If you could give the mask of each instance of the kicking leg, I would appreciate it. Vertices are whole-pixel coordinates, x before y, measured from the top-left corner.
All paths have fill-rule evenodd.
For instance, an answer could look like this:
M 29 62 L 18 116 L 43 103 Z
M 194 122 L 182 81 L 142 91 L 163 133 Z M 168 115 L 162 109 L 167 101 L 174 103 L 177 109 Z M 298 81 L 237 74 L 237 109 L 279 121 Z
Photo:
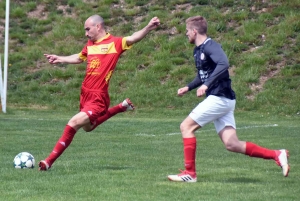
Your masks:
M 134 110 L 134 106 L 130 100 L 129 97 L 122 102 L 117 105 L 110 108 L 108 110 L 104 115 L 99 117 L 96 121 L 96 123 L 94 123 L 88 131 L 90 131 L 94 130 L 97 126 L 101 124 L 110 118 L 119 113 L 127 111 Z M 87 130 L 86 128 L 85 130 Z
M 282 169 L 284 177 L 288 176 L 289 171 L 288 158 L 288 151 L 283 149 L 284 150 L 274 150 L 268 149 L 264 147 L 259 146 L 251 142 L 240 141 L 237 136 L 236 134 L 236 130 L 232 127 L 228 126 L 219 132 L 219 135 L 227 150 L 230 151 L 240 153 L 247 155 L 251 157 L 254 157 L 266 159 L 273 159 Z

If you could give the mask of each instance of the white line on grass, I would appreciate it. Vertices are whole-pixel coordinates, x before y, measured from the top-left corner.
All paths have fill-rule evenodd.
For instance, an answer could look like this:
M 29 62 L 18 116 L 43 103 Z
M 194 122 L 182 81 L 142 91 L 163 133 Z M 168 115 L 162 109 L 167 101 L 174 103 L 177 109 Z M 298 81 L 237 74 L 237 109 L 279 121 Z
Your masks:
M 240 130 L 245 129 L 243 130 L 256 128 L 269 127 L 276 127 L 279 125 L 277 124 L 271 124 L 266 125 L 261 125 L 247 126 L 241 127 L 236 129 Z M 135 136 L 145 136 L 150 137 L 148 136 L 153 137 L 157 135 L 153 134 L 149 134 L 143 133 L 138 133 L 140 134 L 135 134 Z M 181 133 L 179 132 L 173 132 L 175 133 L 170 133 L 164 134 L 168 136 L 177 135 L 181 135 Z M 215 129 L 210 129 L 206 130 L 198 130 L 197 133 L 200 132 L 215 131 Z

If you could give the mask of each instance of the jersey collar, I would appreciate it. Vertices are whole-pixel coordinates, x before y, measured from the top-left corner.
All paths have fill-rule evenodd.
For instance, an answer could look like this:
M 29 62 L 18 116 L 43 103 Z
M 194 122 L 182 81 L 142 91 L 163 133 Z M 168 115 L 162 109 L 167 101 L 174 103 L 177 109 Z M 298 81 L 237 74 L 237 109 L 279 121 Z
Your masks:
M 110 33 L 105 33 L 107 34 L 103 37 L 94 42 L 94 43 L 98 43 L 106 39 L 110 36 Z

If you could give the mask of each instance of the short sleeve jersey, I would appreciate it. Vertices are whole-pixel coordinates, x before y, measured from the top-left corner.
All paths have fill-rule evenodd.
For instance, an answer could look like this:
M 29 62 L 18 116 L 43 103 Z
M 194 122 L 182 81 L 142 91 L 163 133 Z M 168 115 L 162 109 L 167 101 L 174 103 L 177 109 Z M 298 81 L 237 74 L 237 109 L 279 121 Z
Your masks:
M 108 89 L 110 79 L 115 68 L 118 60 L 121 54 L 126 50 L 131 48 L 131 46 L 128 46 L 126 42 L 126 37 L 116 37 L 108 33 L 107 32 L 106 36 L 94 42 L 89 40 L 82 50 L 79 54 L 79 58 L 87 62 L 86 73 L 85 77 L 83 81 L 82 86 L 89 89 L 97 91 L 107 91 Z

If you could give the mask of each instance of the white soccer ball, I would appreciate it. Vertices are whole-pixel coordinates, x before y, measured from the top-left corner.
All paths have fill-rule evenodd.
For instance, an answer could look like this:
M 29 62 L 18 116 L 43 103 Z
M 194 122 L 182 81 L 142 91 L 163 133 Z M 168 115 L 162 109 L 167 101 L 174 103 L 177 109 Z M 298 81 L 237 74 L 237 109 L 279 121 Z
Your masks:
M 15 168 L 20 169 L 34 168 L 35 164 L 35 160 L 32 154 L 31 154 L 27 152 L 22 152 L 15 156 L 15 157 L 13 161 L 13 164 Z

